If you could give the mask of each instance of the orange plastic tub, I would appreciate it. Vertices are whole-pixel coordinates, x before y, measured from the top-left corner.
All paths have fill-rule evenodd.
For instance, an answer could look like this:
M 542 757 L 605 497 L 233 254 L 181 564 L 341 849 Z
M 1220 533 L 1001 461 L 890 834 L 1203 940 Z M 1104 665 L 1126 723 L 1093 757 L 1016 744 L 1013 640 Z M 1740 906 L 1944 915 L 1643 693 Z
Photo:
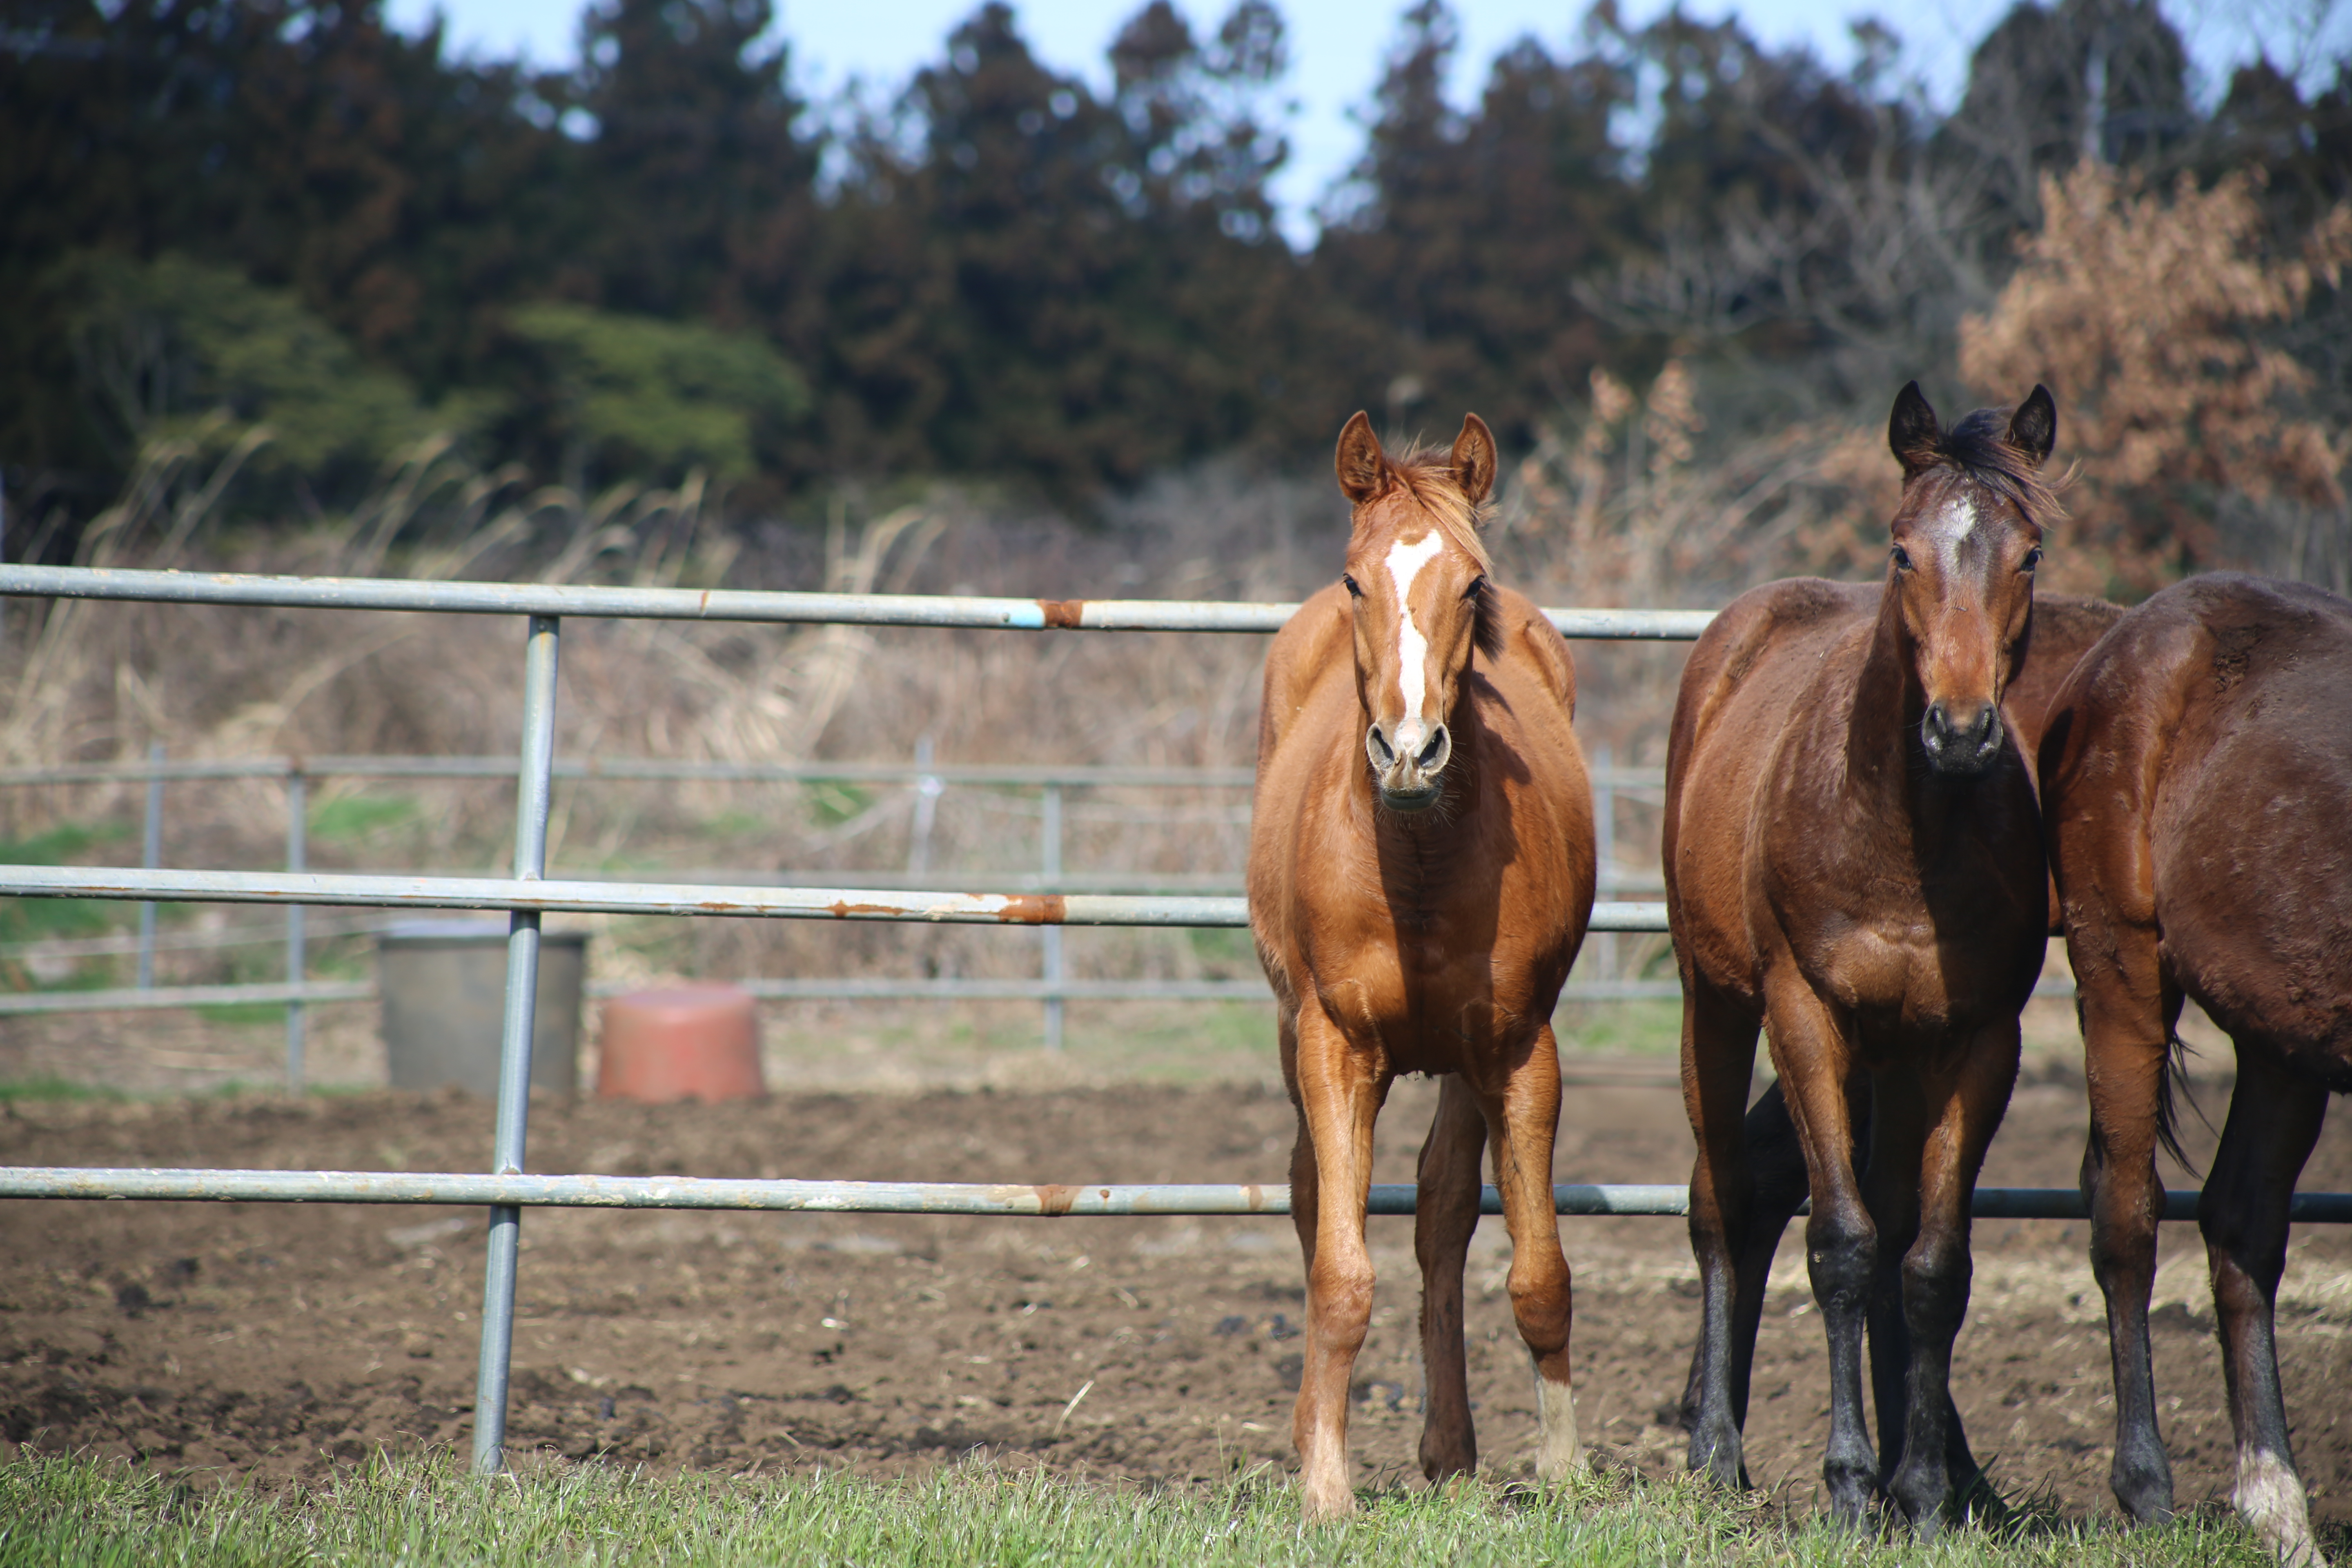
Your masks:
M 604 1005 L 598 1097 L 656 1103 L 689 1100 L 712 1101 L 761 1097 L 764 1091 L 754 998 L 736 987 L 714 984 L 653 989 L 612 998 Z

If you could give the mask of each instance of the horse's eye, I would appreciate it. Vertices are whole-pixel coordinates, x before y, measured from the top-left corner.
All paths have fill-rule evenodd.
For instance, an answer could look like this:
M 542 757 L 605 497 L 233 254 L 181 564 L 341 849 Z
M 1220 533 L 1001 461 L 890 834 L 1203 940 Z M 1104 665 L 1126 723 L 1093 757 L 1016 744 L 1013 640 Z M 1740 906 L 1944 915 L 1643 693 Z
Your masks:
M 2040 564 L 2043 557 L 2043 550 L 2037 546 L 2029 550 L 2022 561 L 2021 570 L 2031 574 Z
M 1892 557 L 1894 563 L 1898 571 L 1908 572 L 1913 569 L 1913 563 L 1906 549 L 1899 545 L 1893 547 Z
M 1362 598 L 1362 591 L 1351 574 L 1343 574 L 1342 582 L 1347 590 L 1351 596 L 1357 598 Z
M 1487 580 L 1482 575 L 1471 581 L 1464 595 L 1465 600 L 1475 600 L 1487 588 Z

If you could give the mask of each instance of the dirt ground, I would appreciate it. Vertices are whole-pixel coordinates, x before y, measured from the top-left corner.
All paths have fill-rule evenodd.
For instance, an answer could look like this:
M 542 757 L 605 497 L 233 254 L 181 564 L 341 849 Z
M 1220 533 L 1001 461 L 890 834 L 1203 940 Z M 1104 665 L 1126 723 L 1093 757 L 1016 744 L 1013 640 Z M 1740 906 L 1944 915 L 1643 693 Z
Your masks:
M 1300 1270 L 1287 1222 L 1274 1220 L 1027 1220 L 537 1211 L 526 1215 L 510 1436 L 519 1448 L 668 1468 L 917 1474 L 978 1447 L 1063 1469 L 1186 1483 L 1259 1463 L 1291 1464 L 1287 1408 L 1299 1367 Z M 385 1448 L 469 1445 L 482 1246 L 479 1211 L 330 1205 L 16 1203 L 0 1204 L 0 1437 L 224 1476 L 292 1481 Z M 727 1106 L 545 1105 L 533 1117 L 534 1171 L 1035 1181 L 1283 1180 L 1292 1122 L 1286 1102 L 1260 1088 L 1123 1087 L 1036 1091 L 788 1096 Z M 2111 1408 L 2105 1336 L 2078 1224 L 1979 1226 L 1974 1307 L 1958 1354 L 1957 1396 L 1979 1451 L 2010 1489 L 2047 1487 L 2068 1511 L 2106 1511 Z M 490 1147 L 489 1108 L 478 1100 L 379 1092 L 337 1097 L 16 1102 L 0 1107 L 0 1159 L 8 1163 L 478 1169 Z M 1599 1455 L 1656 1473 L 1679 1467 L 1683 1437 L 1667 1425 L 1696 1325 L 1695 1274 L 1679 1222 L 1634 1218 L 1562 1222 L 1576 1283 L 1579 1412 Z M 2308 1226 L 2294 1238 L 2279 1336 L 2298 1456 L 2323 1520 L 2352 1518 L 2352 1238 Z M 2154 1353 L 2181 1501 L 2226 1496 L 2230 1442 L 2200 1249 L 2188 1226 L 2167 1226 Z M 1757 1479 L 1812 1484 L 1827 1420 L 1822 1345 L 1792 1230 L 1773 1280 L 1748 1430 Z M 1417 1479 L 1416 1290 L 1408 1220 L 1371 1222 L 1381 1286 L 1350 1436 L 1365 1483 Z M 1572 1089 L 1559 1137 L 1559 1178 L 1668 1182 L 1687 1176 L 1688 1135 L 1676 1096 L 1655 1088 Z M 1532 1387 L 1503 1292 L 1508 1242 L 1489 1219 L 1470 1259 L 1470 1362 L 1484 1463 L 1505 1475 L 1524 1469 L 1533 1434 Z M 2021 1089 L 1991 1158 L 1990 1184 L 2070 1184 L 2084 1123 L 2080 1081 L 2049 1069 Z M 1401 1083 L 1384 1117 L 1379 1180 L 1408 1180 L 1434 1087 Z M 2306 1190 L 2352 1189 L 2352 1119 L 2337 1116 L 2305 1175 Z M 2224 1087 L 2206 1079 L 2201 1098 L 2217 1113 Z

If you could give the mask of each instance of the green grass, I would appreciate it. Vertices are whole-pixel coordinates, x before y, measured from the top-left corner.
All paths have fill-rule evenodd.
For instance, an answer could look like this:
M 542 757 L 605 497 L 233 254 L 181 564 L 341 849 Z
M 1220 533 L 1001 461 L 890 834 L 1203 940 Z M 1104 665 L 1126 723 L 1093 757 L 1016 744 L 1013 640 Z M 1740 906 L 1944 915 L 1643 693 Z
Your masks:
M 0 943 L 16 943 L 100 935 L 110 930 L 116 916 L 108 900 L 68 898 L 0 899 Z M 66 825 L 25 840 L 0 840 L 0 865 L 65 865 L 99 844 L 128 837 L 128 829 L 121 825 Z
M 1613 1055 L 1679 1057 L 1682 1005 L 1677 1000 L 1629 1000 L 1562 1004 L 1554 1016 L 1554 1029 L 1563 1050 Z
M 46 1101 L 118 1100 L 127 1098 L 122 1091 L 108 1085 L 75 1081 L 50 1074 L 15 1079 L 0 1079 L 0 1101 Z
M 1618 1475 L 1541 1490 L 1477 1483 L 1457 1490 L 1366 1493 L 1361 1515 L 1344 1525 L 1302 1528 L 1291 1488 L 1264 1471 L 1212 1491 L 1182 1492 L 1049 1478 L 969 1461 L 923 1481 L 697 1477 L 651 1481 L 614 1468 L 559 1465 L 487 1483 L 467 1478 L 446 1458 L 378 1461 L 324 1484 L 265 1493 L 233 1486 L 207 1491 L 119 1464 L 27 1453 L 0 1466 L 0 1565 L 154 1563 L 259 1564 L 1255 1564 L 1860 1563 L 2164 1565 L 2267 1564 L 2267 1552 L 2233 1521 L 2196 1513 L 2163 1530 L 2134 1532 L 2026 1514 L 2003 1530 L 1960 1530 L 1932 1547 L 1840 1533 L 1806 1511 L 1711 1493 L 1690 1482 L 1646 1483 Z
M 364 839 L 420 820 L 422 813 L 418 802 L 411 796 L 354 793 L 326 799 L 310 809 L 306 830 L 312 839 L 328 844 Z
M 852 783 L 838 781 L 820 781 L 807 786 L 803 795 L 810 819 L 821 827 L 833 826 L 856 816 L 870 807 L 874 798 L 874 792 Z

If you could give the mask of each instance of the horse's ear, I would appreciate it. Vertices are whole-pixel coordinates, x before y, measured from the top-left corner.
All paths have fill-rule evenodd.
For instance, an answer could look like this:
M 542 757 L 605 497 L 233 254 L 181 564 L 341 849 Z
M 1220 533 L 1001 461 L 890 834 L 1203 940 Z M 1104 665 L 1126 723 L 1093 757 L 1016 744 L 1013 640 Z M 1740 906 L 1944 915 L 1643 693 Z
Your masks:
M 2033 468 L 2039 468 L 2053 449 L 2057 418 L 2053 397 L 2045 385 L 2038 384 L 2011 418 L 2007 436 L 2008 444 L 2028 458 Z
M 1475 413 L 1468 413 L 1451 451 L 1450 467 L 1458 486 L 1473 508 L 1484 502 L 1492 490 L 1497 468 L 1496 446 L 1490 428 Z
M 1378 498 L 1388 487 L 1388 464 L 1367 414 L 1360 409 L 1347 422 L 1340 435 L 1335 456 L 1335 468 L 1339 489 L 1351 502 L 1360 506 Z
M 1941 433 L 1936 415 L 1915 380 L 1907 384 L 1896 396 L 1890 417 L 1888 434 L 1889 447 L 1902 465 L 1906 480 L 1937 461 Z

